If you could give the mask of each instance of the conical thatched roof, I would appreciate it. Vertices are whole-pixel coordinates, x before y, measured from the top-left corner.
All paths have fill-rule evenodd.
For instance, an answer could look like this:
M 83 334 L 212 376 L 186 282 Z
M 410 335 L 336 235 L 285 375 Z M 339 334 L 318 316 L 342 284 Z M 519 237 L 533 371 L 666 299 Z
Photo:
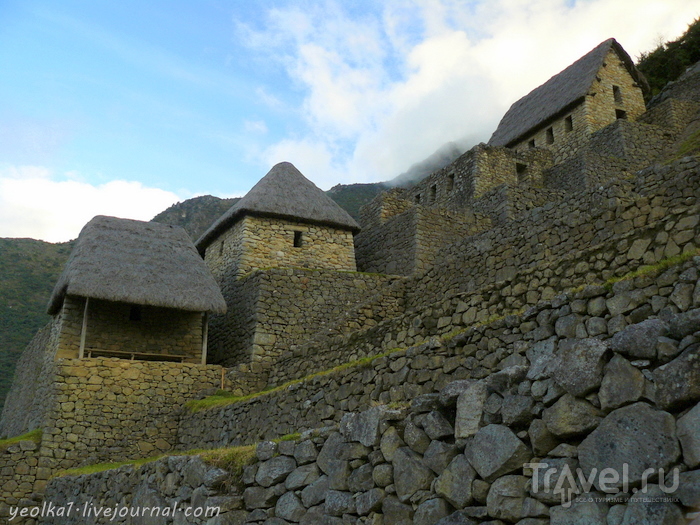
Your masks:
M 614 49 L 635 81 L 644 89 L 648 89 L 647 81 L 634 65 L 633 61 L 616 40 L 611 38 L 602 43 L 558 74 L 513 104 L 503 117 L 488 144 L 492 146 L 511 146 L 536 129 L 542 127 L 560 114 L 571 109 L 578 104 L 589 91 L 610 49 Z
M 294 166 L 288 162 L 283 162 L 274 166 L 248 193 L 217 220 L 196 242 L 196 246 L 201 252 L 225 230 L 246 215 L 266 216 L 331 226 L 356 232 L 360 230 L 359 225 L 349 214 L 309 180 Z
M 67 294 L 98 299 L 172 308 L 191 311 L 225 313 L 226 305 L 218 286 L 184 229 L 178 226 L 101 216 L 96 216 L 83 228 L 66 265 L 53 291 L 48 307 L 48 313 L 53 315 L 59 311 Z

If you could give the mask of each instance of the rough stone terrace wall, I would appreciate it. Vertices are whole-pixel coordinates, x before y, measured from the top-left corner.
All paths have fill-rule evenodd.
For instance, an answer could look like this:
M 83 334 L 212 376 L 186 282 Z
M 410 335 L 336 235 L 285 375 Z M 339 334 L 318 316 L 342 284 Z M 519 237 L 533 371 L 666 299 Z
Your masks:
M 243 523 L 248 513 L 242 509 L 243 501 L 230 472 L 208 465 L 199 456 L 172 456 L 138 467 L 127 466 L 90 475 L 68 476 L 53 479 L 44 498 L 60 508 L 71 509 L 70 515 L 61 517 L 46 517 L 38 522 L 53 525 L 82 525 L 87 523 L 142 524 L 182 524 L 237 525 Z M 105 509 L 117 510 L 116 516 L 95 518 L 94 511 L 89 517 L 84 509 L 95 509 L 101 511 Z M 129 515 L 137 510 L 142 513 L 139 517 Z M 126 512 L 122 518 L 119 512 Z
M 221 387 L 222 369 L 218 366 L 181 363 L 128 361 L 120 359 L 94 358 L 90 359 L 65 359 L 57 361 L 54 381 L 55 402 L 46 415 L 40 453 L 47 461 L 47 468 L 62 469 L 98 462 L 140 458 L 171 449 L 177 442 L 177 424 L 182 402 L 195 397 L 201 390 Z
M 446 302 L 442 310 L 433 309 L 431 317 L 415 318 L 421 324 L 434 324 L 447 341 L 444 345 L 434 338 L 424 344 L 393 352 L 361 366 L 345 368 L 312 377 L 282 389 L 224 407 L 186 414 L 181 418 L 179 440 L 181 449 L 206 448 L 251 443 L 258 439 L 271 439 L 285 434 L 338 422 L 345 412 L 369 408 L 371 404 L 409 401 L 418 395 L 438 391 L 450 381 L 467 378 L 481 379 L 507 366 L 528 364 L 527 350 L 539 341 L 593 337 L 606 340 L 630 324 L 639 323 L 649 318 L 664 317 L 700 306 L 700 288 L 697 283 L 700 257 L 695 257 L 691 262 L 671 268 L 657 277 L 642 277 L 617 283 L 611 292 L 600 286 L 590 286 L 575 294 L 558 296 L 549 301 L 542 301 L 521 315 L 513 315 L 491 323 L 478 325 L 474 322 L 487 322 L 482 311 L 462 303 L 455 314 L 452 301 Z M 360 358 L 362 341 L 354 340 Z
M 415 234 L 417 226 L 418 214 L 412 204 L 409 209 L 397 215 L 392 216 L 382 223 L 363 230 L 355 237 L 355 244 L 358 269 L 364 272 L 374 272 L 397 275 L 409 275 L 415 270 L 416 248 L 416 241 Z
M 212 361 L 228 366 L 247 365 L 252 362 L 268 365 L 275 364 L 281 354 L 294 345 L 299 344 L 320 330 L 327 324 L 340 317 L 353 305 L 377 294 L 383 294 L 382 315 L 395 316 L 402 311 L 401 296 L 387 288 L 396 278 L 386 275 L 320 270 L 271 268 L 254 272 L 228 285 L 225 296 L 229 307 L 226 316 L 212 316 L 210 355 Z M 347 331 L 365 328 L 367 318 L 356 317 L 355 324 L 347 325 Z
M 361 207 L 359 223 L 363 231 L 382 224 L 391 218 L 405 211 L 414 204 L 406 199 L 406 190 L 402 188 L 393 188 L 382 192 L 376 196 L 373 200 Z
M 30 500 L 29 496 L 33 493 L 42 493 L 44 490 L 52 471 L 47 468 L 39 454 L 39 445 L 33 441 L 27 440 L 0 448 L 0 523 L 6 523 L 9 515 L 9 506 L 37 504 L 37 501 Z M 16 520 L 11 523 L 22 523 Z
M 490 219 L 467 210 L 456 212 L 442 208 L 413 205 L 406 211 L 389 219 L 383 223 L 359 234 L 356 239 L 356 244 L 358 267 L 363 271 L 405 276 L 424 271 L 434 263 L 434 259 L 439 249 L 464 237 L 487 229 L 490 225 Z
M 686 158 L 669 166 L 652 168 L 639 172 L 637 185 L 655 187 L 655 191 L 641 196 L 634 194 L 629 183 L 622 181 L 613 181 L 602 188 L 570 195 L 567 199 L 535 209 L 506 225 L 483 232 L 447 247 L 440 253 L 435 266 L 422 275 L 415 277 L 415 285 L 407 287 L 407 309 L 418 308 L 422 305 L 440 300 L 444 295 L 472 291 L 492 283 L 510 279 L 519 271 L 539 268 L 545 280 L 562 272 L 558 262 L 574 253 L 600 245 L 602 251 L 615 252 L 614 243 L 624 235 L 637 236 L 644 230 L 649 237 L 655 229 L 673 228 L 680 216 L 697 216 L 697 189 L 700 185 L 700 164 L 696 158 Z M 612 254 L 621 258 L 613 270 L 623 274 L 639 265 L 652 263 L 666 256 L 676 255 L 673 246 L 666 250 L 660 249 L 643 259 L 628 259 L 626 254 Z M 593 278 L 605 280 L 613 273 L 606 268 L 611 261 L 597 261 L 599 276 Z M 689 250 L 697 248 L 691 232 L 681 248 Z M 538 290 L 540 295 L 547 284 L 543 279 Z M 696 227 L 684 222 L 680 225 L 684 229 Z M 564 289 L 568 282 L 564 282 L 555 289 Z
M 263 523 L 273 518 L 289 523 L 343 523 L 365 518 L 361 523 L 404 523 L 423 525 L 458 523 L 553 523 L 676 524 L 698 516 L 700 492 L 700 256 L 655 278 L 641 277 L 616 283 L 611 292 L 591 285 L 574 296 L 561 296 L 532 308 L 522 316 L 513 316 L 457 335 L 444 346 L 434 343 L 391 354 L 357 369 L 338 371 L 247 402 L 193 415 L 191 429 L 209 446 L 221 446 L 237 432 L 231 423 L 267 418 L 272 426 L 287 414 L 294 414 L 299 430 L 310 420 L 297 418 L 305 411 L 321 419 L 324 430 L 304 433 L 298 442 L 258 444 L 258 463 L 245 469 L 243 499 L 250 523 Z M 594 483 L 590 490 L 574 479 L 572 490 L 581 496 L 570 503 L 555 486 L 568 468 L 576 479 L 578 470 Z M 630 490 L 642 488 L 645 469 L 654 469 L 645 493 Z M 613 469 L 620 477 L 612 481 L 596 475 L 604 469 Z M 283 424 L 269 431 L 263 423 L 258 435 L 286 432 Z M 371 404 L 391 402 L 411 408 L 392 409 Z M 627 468 L 628 491 L 620 479 Z M 545 486 L 545 472 L 555 475 Z M 219 422 L 218 433 L 206 427 Z M 470 378 L 451 383 L 454 375 Z
M 245 216 L 209 246 L 205 253 L 205 261 L 222 288 L 225 282 L 238 278 L 254 270 L 272 267 L 289 267 L 322 268 L 349 271 L 356 271 L 352 232 L 327 226 L 313 225 L 305 223 L 266 217 Z M 295 245 L 297 235 L 301 235 L 299 246 Z
M 437 267 L 441 270 L 405 281 L 406 296 L 411 300 L 404 315 L 381 322 L 376 326 L 360 332 L 314 340 L 291 351 L 282 358 L 283 366 L 261 377 L 252 370 L 246 380 L 247 385 L 267 383 L 273 386 L 342 364 L 351 359 L 359 359 L 399 347 L 415 345 L 435 335 L 443 336 L 456 329 L 463 329 L 492 317 L 510 314 L 552 298 L 561 291 L 608 280 L 665 258 L 696 250 L 700 227 L 700 209 L 697 203 L 697 188 L 700 183 L 697 160 L 690 158 L 667 167 L 648 169 L 640 174 L 636 184 L 616 182 L 575 203 L 580 208 L 569 214 L 563 213 L 553 203 L 534 211 L 518 224 L 524 237 L 515 237 L 517 251 L 496 235 L 485 245 L 457 243 L 454 258 Z M 529 235 L 550 245 L 533 248 Z M 550 225 L 551 231 L 538 232 L 536 228 L 541 223 Z M 517 254 L 531 257 L 515 265 Z M 436 298 L 431 304 L 429 290 L 436 290 Z M 556 249 L 560 242 L 568 246 L 568 251 Z M 512 235 L 510 226 L 499 231 Z M 490 271 L 487 265 L 495 265 L 497 271 Z M 503 266 L 508 260 L 512 266 Z
M 639 117 L 638 122 L 657 125 L 674 131 L 677 133 L 682 131 L 689 124 L 700 108 L 700 100 L 696 101 L 673 98 L 669 98 L 658 104 L 651 107 L 643 115 Z
M 483 196 L 473 201 L 472 206 L 475 212 L 488 216 L 497 225 L 502 225 L 518 216 L 535 208 L 541 207 L 548 203 L 562 200 L 566 196 L 563 191 L 549 189 L 527 185 L 515 185 L 504 184 L 488 190 Z
M 11 388 L 6 398 L 0 422 L 0 438 L 16 437 L 43 426 L 46 411 L 53 401 L 52 392 L 52 379 L 54 371 L 54 357 L 58 333 L 58 324 L 55 319 L 38 332 L 23 352 L 17 364 Z
M 182 356 L 183 362 L 200 363 L 202 352 L 202 334 L 203 322 L 202 313 L 142 305 L 137 306 L 125 303 L 91 299 L 88 306 L 85 345 L 85 357 L 94 351 L 96 356 L 106 352 L 128 352 Z M 66 296 L 61 314 L 62 321 L 57 354 L 57 358 L 78 358 L 82 331 L 85 297 Z M 138 315 L 133 319 L 132 308 L 138 308 Z

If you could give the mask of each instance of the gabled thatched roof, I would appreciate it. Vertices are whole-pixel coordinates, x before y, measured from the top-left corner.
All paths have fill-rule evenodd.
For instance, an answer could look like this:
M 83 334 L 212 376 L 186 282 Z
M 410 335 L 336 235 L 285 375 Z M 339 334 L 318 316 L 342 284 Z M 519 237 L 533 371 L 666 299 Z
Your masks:
M 95 216 L 82 230 L 66 265 L 53 291 L 48 307 L 48 313 L 53 315 L 60 311 L 65 295 L 71 295 L 144 305 L 165 307 L 191 311 L 224 313 L 226 309 L 225 301 L 216 282 L 195 248 L 185 230 L 178 226 L 101 216 Z
M 489 141 L 490 146 L 510 146 L 542 127 L 558 115 L 575 107 L 589 91 L 610 49 L 615 51 L 635 81 L 644 89 L 648 89 L 647 81 L 634 65 L 633 61 L 616 40 L 611 38 L 602 43 L 558 74 L 513 104 L 503 117 Z
M 217 220 L 194 244 L 202 252 L 225 230 L 246 215 L 265 216 L 330 226 L 355 232 L 360 230 L 359 225 L 349 214 L 310 181 L 291 163 L 283 162 L 274 166 L 248 193 Z

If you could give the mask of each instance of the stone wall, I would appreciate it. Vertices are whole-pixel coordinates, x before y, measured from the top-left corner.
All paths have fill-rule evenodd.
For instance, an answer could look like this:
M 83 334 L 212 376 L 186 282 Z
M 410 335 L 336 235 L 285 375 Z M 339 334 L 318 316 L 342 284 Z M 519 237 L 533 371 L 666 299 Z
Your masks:
M 248 513 L 243 510 L 243 502 L 233 475 L 218 467 L 209 465 L 198 456 L 172 456 L 138 467 L 127 466 L 87 476 L 68 476 L 52 479 L 44 499 L 64 510 L 65 516 L 57 517 L 45 516 L 37 522 L 55 525 L 81 525 L 85 523 L 144 524 L 160 524 L 169 523 L 182 524 L 235 525 L 243 523 Z M 95 511 L 101 512 L 99 518 L 95 518 Z
M 447 293 L 456 293 L 478 289 L 491 283 L 508 280 L 518 272 L 538 268 L 542 270 L 542 279 L 556 279 L 555 289 L 564 289 L 569 284 L 564 279 L 560 287 L 558 277 L 564 269 L 560 265 L 569 255 L 600 244 L 613 253 L 612 259 L 623 256 L 614 253 L 616 240 L 622 235 L 633 236 L 638 234 L 640 229 L 671 228 L 676 224 L 668 214 L 672 211 L 683 216 L 697 216 L 697 188 L 700 183 L 700 164 L 696 158 L 687 158 L 666 167 L 658 167 L 643 171 L 638 176 L 657 189 L 652 203 L 649 197 L 636 195 L 628 182 L 614 181 L 592 191 L 572 194 L 562 201 L 537 208 L 506 225 L 480 233 L 443 249 L 435 266 L 415 279 L 415 284 L 407 288 L 407 309 L 438 300 Z M 655 262 L 648 259 L 627 260 L 626 256 L 614 270 L 622 274 L 643 263 Z M 609 262 L 596 261 L 602 281 L 610 277 Z M 684 244 L 690 250 L 698 247 L 690 237 Z M 538 291 L 540 295 L 545 285 L 542 280 Z
M 401 311 L 401 306 L 394 293 L 388 293 L 388 285 L 396 279 L 385 275 L 323 270 L 273 268 L 254 272 L 232 283 L 228 283 L 224 291 L 229 307 L 227 314 L 212 317 L 212 334 L 210 348 L 210 361 L 230 366 L 255 362 L 270 365 L 276 362 L 282 353 L 307 339 L 344 314 L 352 307 L 370 297 L 383 295 L 381 316 L 395 316 Z M 355 317 L 345 330 L 354 330 L 365 326 L 363 318 Z
M 16 369 L 11 388 L 7 395 L 0 420 L 0 438 L 8 438 L 22 435 L 43 425 L 46 411 L 53 403 L 53 384 L 52 379 L 55 372 L 54 363 L 58 335 L 59 323 L 55 320 L 48 324 L 37 333 L 20 357 Z
M 34 493 L 42 493 L 50 476 L 51 472 L 42 461 L 39 452 L 39 445 L 33 440 L 24 440 L 7 446 L 0 446 L 0 523 L 8 523 L 9 511 L 9 506 L 24 508 L 39 504 L 39 500 L 29 497 Z M 23 520 L 15 519 L 9 523 L 27 523 Z
M 402 213 L 391 217 L 382 223 L 363 230 L 355 238 L 356 253 L 358 269 L 365 272 L 374 272 L 398 275 L 409 275 L 415 270 L 416 244 L 415 235 L 418 216 L 416 208 L 412 207 Z
M 700 306 L 700 289 L 697 285 L 700 257 L 682 267 L 673 267 L 659 276 L 622 281 L 610 291 L 600 286 L 590 286 L 575 294 L 554 297 L 548 301 L 541 301 L 523 314 L 488 323 L 488 313 L 473 307 L 469 303 L 448 301 L 439 309 L 435 308 L 416 319 L 417 324 L 437 326 L 445 345 L 434 339 L 424 344 L 397 351 L 363 364 L 311 377 L 282 389 L 260 395 L 250 400 L 186 415 L 181 420 L 179 439 L 181 449 L 208 448 L 249 443 L 262 438 L 271 439 L 291 432 L 313 428 L 338 421 L 344 412 L 367 408 L 373 403 L 402 402 L 443 387 L 447 382 L 465 378 L 480 379 L 507 366 L 526 363 L 525 354 L 527 347 L 556 335 L 561 338 L 610 337 L 629 324 L 639 323 L 649 318 L 668 315 Z M 360 346 L 355 339 L 354 346 L 358 355 Z
M 405 282 L 406 313 L 365 330 L 343 335 L 335 334 L 314 340 L 284 355 L 274 373 L 248 370 L 244 381 L 249 385 L 267 383 L 273 386 L 358 359 L 396 348 L 415 345 L 434 335 L 443 336 L 456 329 L 463 329 L 494 316 L 511 314 L 553 297 L 560 291 L 607 280 L 680 253 L 696 251 L 700 228 L 700 210 L 695 189 L 700 183 L 700 165 L 696 159 L 689 158 L 664 167 L 653 167 L 639 173 L 634 183 L 617 181 L 591 193 L 580 193 L 561 203 L 550 203 L 502 227 L 498 227 L 448 247 L 434 268 Z
M 263 217 L 245 216 L 228 230 L 219 236 L 206 250 L 205 261 L 220 285 L 229 280 L 238 278 L 254 270 L 272 267 L 288 267 L 321 268 L 349 271 L 356 271 L 352 232 L 327 226 L 313 225 L 294 221 Z
M 389 219 L 405 211 L 414 204 L 407 200 L 406 190 L 402 188 L 393 188 L 382 192 L 375 197 L 371 202 L 361 207 L 360 212 L 360 218 L 359 222 L 364 232 L 364 230 L 383 224 Z
M 222 380 L 222 369 L 218 366 L 181 363 L 129 361 L 120 359 L 94 358 L 90 359 L 63 359 L 56 362 L 55 391 L 55 404 L 48 410 L 43 428 L 44 432 L 40 453 L 47 461 L 47 468 L 62 469 L 103 461 L 116 461 L 149 456 L 159 451 L 169 450 L 176 444 L 177 423 L 182 403 L 205 389 L 220 388 Z
M 438 340 L 299 383 L 245 402 L 194 414 L 183 420 L 183 446 L 218 446 L 275 437 L 293 430 L 323 426 L 323 430 L 305 432 L 297 442 L 258 444 L 258 463 L 244 470 L 246 521 L 262 523 L 273 517 L 291 522 L 312 523 L 322 519 L 367 517 L 374 524 L 381 513 L 384 522 L 421 524 L 475 523 L 496 519 L 513 522 L 528 518 L 559 525 L 590 519 L 602 523 L 659 523 L 659 512 L 667 523 L 680 523 L 681 517 L 698 517 L 700 477 L 700 381 L 700 257 L 659 274 L 619 281 L 611 290 L 594 286 L 541 303 L 520 316 L 512 316 L 457 334 L 442 344 Z M 650 476 L 648 489 L 653 501 L 622 491 L 621 481 L 595 477 L 605 468 L 628 474 L 629 488 L 643 489 L 642 471 L 664 469 L 665 479 Z M 566 467 L 594 481 L 592 492 L 575 480 L 574 498 L 555 486 Z M 251 422 L 244 431 L 231 422 Z
M 364 231 L 357 236 L 356 243 L 358 266 L 362 271 L 399 275 L 409 275 L 423 271 L 432 265 L 440 248 L 467 236 L 490 227 L 490 220 L 485 216 L 466 210 L 459 212 L 433 206 L 413 205 L 406 211 L 389 219 L 382 224 Z
M 203 318 L 202 313 L 150 306 L 91 299 L 88 306 L 84 353 L 85 357 L 110 355 L 117 356 L 122 352 L 126 358 L 130 358 L 129 353 L 152 355 L 151 359 L 158 359 L 157 355 L 163 355 L 163 360 L 180 359 L 184 362 L 200 363 L 202 359 L 202 338 Z M 81 297 L 67 296 L 64 300 L 61 316 L 61 328 L 57 357 L 62 358 L 77 358 L 79 355 L 85 299 Z

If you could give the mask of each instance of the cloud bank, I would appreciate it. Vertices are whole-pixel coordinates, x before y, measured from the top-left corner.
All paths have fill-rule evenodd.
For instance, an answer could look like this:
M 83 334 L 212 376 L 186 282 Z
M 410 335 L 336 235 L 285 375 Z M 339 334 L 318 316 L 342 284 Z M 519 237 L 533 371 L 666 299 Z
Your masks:
M 30 237 L 52 242 L 63 242 L 75 238 L 85 224 L 97 214 L 144 220 L 148 220 L 180 199 L 173 193 L 143 186 L 140 182 L 115 180 L 99 185 L 93 185 L 76 179 L 76 174 L 68 174 L 58 178 L 45 167 L 29 166 L 0 168 L 0 237 Z
M 535 0 L 492 0 L 479 2 L 452 0 L 385 1 L 380 11 L 351 12 L 345 3 L 330 0 L 316 4 L 271 8 L 260 28 L 238 24 L 238 33 L 252 53 L 262 56 L 284 70 L 304 100 L 297 109 L 302 127 L 262 151 L 260 164 L 269 165 L 289 159 L 324 188 L 338 182 L 366 182 L 390 179 L 449 141 L 458 141 L 465 149 L 489 137 L 510 105 L 610 36 L 617 39 L 633 57 L 652 48 L 660 41 L 678 37 L 700 12 L 700 2 L 683 0 Z

